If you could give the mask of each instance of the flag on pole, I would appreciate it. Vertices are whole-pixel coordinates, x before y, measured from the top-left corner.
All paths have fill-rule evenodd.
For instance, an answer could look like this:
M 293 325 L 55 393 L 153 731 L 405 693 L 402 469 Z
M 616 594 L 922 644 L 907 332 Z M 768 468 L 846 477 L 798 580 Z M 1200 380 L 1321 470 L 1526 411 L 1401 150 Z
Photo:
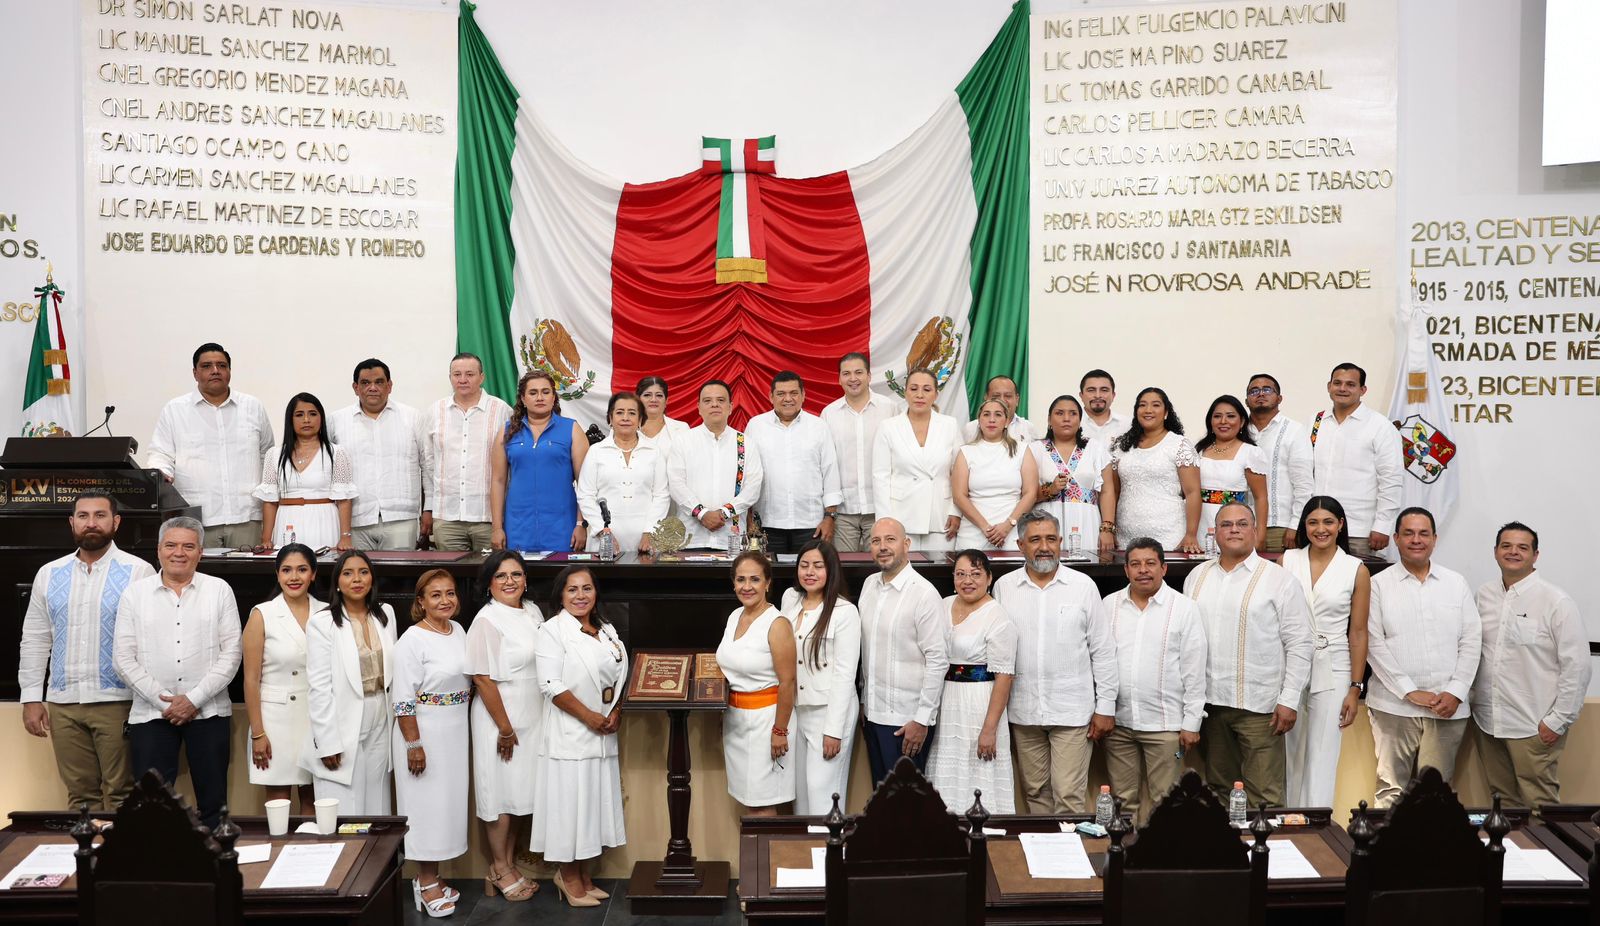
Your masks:
M 741 141 L 702 136 L 702 172 L 719 177 L 720 191 L 716 261 L 716 282 L 721 283 L 747 282 L 767 283 L 764 223 L 758 174 L 776 175 L 775 135 Z
M 1427 331 L 1427 310 L 1416 301 L 1414 288 L 1412 298 L 1400 305 L 1397 322 L 1401 353 L 1390 417 L 1396 428 L 1404 452 L 1406 475 L 1402 482 L 1401 507 L 1420 506 L 1431 511 L 1442 530 L 1455 504 L 1459 488 L 1459 466 L 1456 462 L 1457 446 L 1444 429 L 1450 422 L 1441 394 L 1437 364 Z
M 47 268 L 47 282 L 34 290 L 39 299 L 35 330 L 23 392 L 23 419 L 21 435 L 27 437 L 70 436 L 76 428 L 71 391 L 71 375 L 61 310 L 64 294 L 53 282 L 53 272 Z

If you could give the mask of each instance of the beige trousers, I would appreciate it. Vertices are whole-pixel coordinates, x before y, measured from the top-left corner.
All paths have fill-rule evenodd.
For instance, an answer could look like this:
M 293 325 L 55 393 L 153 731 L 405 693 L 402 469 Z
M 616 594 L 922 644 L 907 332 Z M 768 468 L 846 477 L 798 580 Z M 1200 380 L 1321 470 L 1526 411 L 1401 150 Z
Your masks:
M 1468 724 L 1467 718 L 1445 720 L 1435 717 L 1416 717 L 1391 714 L 1369 707 L 1376 757 L 1376 787 L 1374 805 L 1382 810 L 1392 805 L 1405 787 L 1423 767 L 1436 767 L 1447 783 L 1452 780 L 1457 755 Z
M 263 521 L 257 520 L 224 525 L 212 525 L 205 528 L 204 547 L 209 548 L 226 547 L 232 549 L 251 548 L 261 544 Z
M 1235 781 L 1242 781 L 1252 810 L 1264 802 L 1277 807 L 1285 806 L 1286 748 L 1284 737 L 1273 734 L 1271 726 L 1272 715 L 1208 704 L 1202 726 L 1201 748 L 1205 762 L 1206 782 L 1225 804 Z
M 354 546 L 358 549 L 365 550 L 391 551 L 395 550 L 408 551 L 415 549 L 419 535 L 420 524 L 418 519 L 409 519 L 376 523 L 352 528 Z
M 1176 731 L 1134 731 L 1118 725 L 1104 740 L 1105 759 L 1113 793 L 1123 801 L 1123 810 L 1134 818 L 1135 826 L 1143 825 L 1154 808 L 1176 784 L 1184 762 L 1178 755 L 1180 734 Z M 1147 791 L 1147 798 L 1141 798 L 1141 790 Z
M 130 713 L 131 701 L 82 704 L 49 704 L 50 736 L 61 779 L 68 793 L 68 807 L 74 810 L 86 801 L 93 810 L 115 810 L 130 791 L 133 784 L 125 728 Z
M 875 515 L 870 513 L 850 514 L 838 513 L 835 517 L 835 531 L 833 543 L 838 552 L 864 552 L 868 550 L 868 544 Z
M 1280 527 L 1267 527 L 1266 532 L 1266 548 L 1268 552 L 1280 553 L 1284 551 L 1285 536 L 1292 532 L 1288 528 Z
M 1086 793 L 1092 742 L 1087 738 L 1088 726 L 1043 726 L 1011 724 L 1012 741 L 1015 748 L 1018 772 L 1022 782 L 1028 814 L 1087 813 L 1090 806 Z
M 1527 807 L 1537 812 L 1544 805 L 1559 803 L 1558 762 L 1567 738 L 1563 735 L 1553 744 L 1547 745 L 1536 735 L 1520 738 L 1496 738 L 1486 734 L 1474 721 L 1472 725 L 1478 755 L 1491 792 L 1502 796 L 1504 806 Z
M 452 521 L 435 519 L 433 523 L 432 543 L 435 549 L 443 551 L 454 551 L 477 552 L 490 549 L 493 530 L 491 522 Z

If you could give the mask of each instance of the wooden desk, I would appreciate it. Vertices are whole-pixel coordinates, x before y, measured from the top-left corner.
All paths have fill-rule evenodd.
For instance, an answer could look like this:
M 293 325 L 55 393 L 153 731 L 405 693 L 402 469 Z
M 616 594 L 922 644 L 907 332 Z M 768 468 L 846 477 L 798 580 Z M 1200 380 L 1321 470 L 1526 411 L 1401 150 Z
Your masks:
M 1084 844 L 1097 877 L 1072 881 L 1031 879 L 1017 835 L 1024 832 L 1060 832 L 1060 821 L 1082 822 L 1089 816 L 1002 815 L 991 818 L 987 827 L 1006 830 L 1006 835 L 989 837 L 986 916 L 988 923 L 1100 923 L 1103 915 L 1102 880 L 1109 839 L 1085 837 Z M 810 849 L 826 845 L 826 835 L 807 833 L 807 826 L 821 826 L 822 817 L 788 817 L 764 819 L 745 818 L 740 839 L 740 877 L 737 890 L 748 922 L 755 924 L 822 916 L 824 897 L 822 889 L 778 889 L 773 887 L 777 867 L 810 867 Z M 1269 886 L 1269 906 L 1277 910 L 1336 909 L 1343 903 L 1345 869 L 1349 861 L 1351 844 L 1343 829 L 1331 821 L 1328 809 L 1304 811 L 1311 821 L 1305 826 L 1285 827 L 1274 833 L 1268 843 L 1292 839 L 1323 877 L 1306 880 L 1273 880 Z M 1252 838 L 1245 832 L 1241 837 L 1247 845 Z
M 407 897 L 401 895 L 400 853 L 407 828 L 404 817 L 341 818 L 341 822 L 372 822 L 378 831 L 364 835 L 334 836 L 294 835 L 291 830 L 313 817 L 290 817 L 290 836 L 268 837 L 264 817 L 234 817 L 242 833 L 236 846 L 267 842 L 273 845 L 273 859 L 283 844 L 339 841 L 346 846 L 325 888 L 263 890 L 259 887 L 273 861 L 238 866 L 243 880 L 244 915 L 252 923 L 315 926 L 338 924 L 398 926 Z M 11 812 L 11 825 L 0 831 L 0 876 L 11 869 L 40 843 L 73 843 L 68 832 L 77 815 L 63 812 Z M 76 922 L 76 877 L 71 877 L 58 889 L 23 889 L 0 892 L 0 922 Z
M 1592 857 L 1597 839 L 1600 839 L 1600 828 L 1595 825 L 1592 818 L 1600 809 L 1597 805 L 1562 805 L 1546 805 L 1542 810 L 1545 825 L 1561 839 L 1580 858 L 1586 862 Z

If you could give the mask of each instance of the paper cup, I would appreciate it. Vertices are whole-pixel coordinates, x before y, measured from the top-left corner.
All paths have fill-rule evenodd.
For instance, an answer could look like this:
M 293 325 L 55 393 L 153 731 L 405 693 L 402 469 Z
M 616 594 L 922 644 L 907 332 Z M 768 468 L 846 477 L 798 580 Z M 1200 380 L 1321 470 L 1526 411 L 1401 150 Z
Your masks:
M 274 799 L 265 802 L 265 811 L 269 835 L 274 836 L 287 835 L 290 809 L 290 801 L 286 799 Z
M 314 801 L 317 827 L 320 833 L 324 835 L 330 835 L 336 832 L 338 825 L 338 814 L 339 800 L 334 798 L 322 798 Z

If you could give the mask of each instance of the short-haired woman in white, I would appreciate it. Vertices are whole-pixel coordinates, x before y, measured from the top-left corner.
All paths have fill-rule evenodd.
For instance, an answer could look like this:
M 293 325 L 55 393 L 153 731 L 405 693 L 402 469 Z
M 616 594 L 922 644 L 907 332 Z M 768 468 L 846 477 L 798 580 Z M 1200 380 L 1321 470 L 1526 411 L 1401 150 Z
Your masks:
M 311 549 L 299 543 L 282 546 L 274 559 L 280 595 L 252 609 L 241 636 L 245 702 L 250 724 L 250 782 L 264 787 L 267 800 L 289 799 L 295 786 L 299 786 L 299 814 L 314 813 L 312 775 L 298 764 L 302 747 L 308 737 L 307 621 L 323 605 L 310 594 L 315 579 L 316 557 Z
M 880 426 L 873 445 L 872 462 L 873 495 L 877 519 L 892 518 L 902 523 L 914 551 L 946 551 L 962 522 L 951 497 L 951 468 L 961 443 L 960 429 L 954 418 L 935 411 L 939 382 L 930 370 L 918 369 L 908 372 L 905 382 L 906 413 L 885 420 Z
M 537 782 L 537 800 L 533 816 L 531 849 L 561 868 L 553 883 L 569 906 L 596 907 L 609 895 L 595 886 L 585 863 L 606 848 L 624 845 L 626 840 L 617 745 L 621 697 L 628 670 L 627 650 L 615 630 L 602 618 L 594 575 L 586 566 L 566 566 L 553 583 L 552 616 L 541 625 L 536 649 L 539 684 L 547 700 Z
M 299 760 L 315 778 L 318 797 L 338 799 L 340 815 L 388 815 L 392 808 L 389 773 L 391 768 L 390 735 L 392 713 L 389 694 L 396 629 L 391 608 L 377 601 L 372 565 L 366 553 L 348 550 L 335 561 L 328 604 L 312 615 L 307 625 L 307 668 L 310 733 Z
M 850 760 L 859 711 L 856 681 L 861 649 L 861 625 L 857 607 L 844 598 L 845 582 L 837 552 L 830 542 L 815 538 L 802 546 L 797 557 L 797 587 L 785 591 L 781 611 L 795 629 L 798 694 L 791 738 L 795 781 L 795 814 L 824 815 L 832 809 L 832 794 L 839 794 L 841 807 L 846 805 Z
M 485 829 L 485 847 L 491 859 L 484 887 L 486 897 L 501 893 L 508 902 L 527 901 L 538 890 L 536 885 L 521 876 L 515 862 L 515 819 L 532 815 L 536 803 L 539 739 L 544 711 L 544 697 L 539 688 L 535 650 L 543 617 L 538 607 L 526 599 L 528 588 L 524 560 L 516 550 L 500 550 L 488 556 L 480 570 L 478 597 L 486 602 L 474 618 L 467 635 L 469 671 L 476 693 L 471 710 L 473 773 L 476 812 Z

